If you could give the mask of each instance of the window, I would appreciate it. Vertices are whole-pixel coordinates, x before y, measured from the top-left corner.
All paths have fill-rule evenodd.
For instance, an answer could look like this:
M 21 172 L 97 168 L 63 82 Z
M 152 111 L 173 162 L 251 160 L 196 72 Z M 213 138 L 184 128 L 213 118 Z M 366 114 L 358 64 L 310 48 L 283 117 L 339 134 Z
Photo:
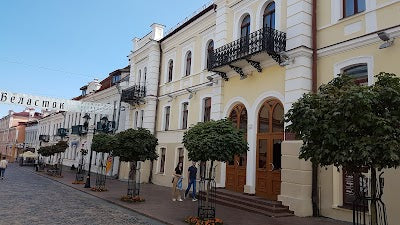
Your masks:
M 361 12 L 365 11 L 366 7 L 366 5 L 365 0 L 343 0 L 343 18 L 348 17 Z
M 144 110 L 141 110 L 141 121 L 140 128 L 143 128 L 144 116 Z
M 85 96 L 86 95 L 86 91 L 88 90 L 84 89 L 82 91 L 82 96 Z
M 204 113 L 203 121 L 206 122 L 211 120 L 211 99 L 212 98 L 208 97 L 204 99 L 204 109 L 203 113 Z
M 184 149 L 182 148 L 178 148 L 178 163 L 182 163 L 183 165 L 184 161 Z
M 138 127 L 138 111 L 136 111 L 135 114 L 135 119 L 134 122 L 135 120 L 134 128 L 137 129 Z
M 188 102 L 186 102 L 182 104 L 182 129 L 187 129 L 188 117 Z
M 165 167 L 166 155 L 166 150 L 165 148 L 161 148 L 161 152 L 160 156 L 161 154 L 160 161 L 160 168 L 159 172 L 162 173 L 166 172 L 165 171 Z
M 173 60 L 170 60 L 168 64 L 168 78 L 167 82 L 171 82 L 173 77 Z
M 141 85 L 141 70 L 139 70 L 138 80 L 137 84 L 138 83 L 140 87 Z
M 121 79 L 121 75 L 120 74 L 118 75 L 114 75 L 112 78 L 112 84 L 114 84 L 118 83 Z
M 368 69 L 367 64 L 358 64 L 360 65 L 355 65 L 347 67 L 348 68 L 343 69 L 343 74 L 344 74 L 348 75 L 354 79 L 356 84 L 364 86 L 367 86 L 368 84 Z
M 144 80 L 143 85 L 146 85 L 147 75 L 147 67 L 145 67 L 144 70 Z
M 165 121 L 164 130 L 167 131 L 169 130 L 169 126 L 170 114 L 170 106 L 166 106 L 168 107 L 165 107 Z
M 241 37 L 247 37 L 250 33 L 250 16 L 248 15 L 242 20 L 241 27 Z
M 207 59 L 206 63 L 207 69 L 210 69 L 211 67 L 212 57 L 214 53 L 214 44 L 213 40 L 211 40 L 208 45 L 207 48 L 207 57 L 206 61 Z
M 265 9 L 263 17 L 263 27 L 266 27 L 275 28 L 275 2 L 271 2 L 270 5 L 269 3 Z
M 191 51 L 188 51 L 186 55 L 185 71 L 185 76 L 187 76 L 191 74 L 191 66 L 192 56 Z

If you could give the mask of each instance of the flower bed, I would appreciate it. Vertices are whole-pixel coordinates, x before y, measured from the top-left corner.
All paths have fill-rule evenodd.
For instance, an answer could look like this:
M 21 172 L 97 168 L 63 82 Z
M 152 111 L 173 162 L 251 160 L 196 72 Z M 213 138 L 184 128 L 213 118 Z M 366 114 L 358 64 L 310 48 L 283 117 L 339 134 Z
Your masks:
M 223 221 L 222 220 L 218 218 L 205 220 L 201 220 L 199 217 L 190 216 L 192 217 L 189 217 L 184 221 L 190 225 L 223 225 Z
M 106 188 L 98 187 L 92 187 L 91 190 L 95 192 L 103 192 L 108 191 Z
M 121 199 L 121 201 L 126 202 L 132 203 L 135 202 L 143 202 L 146 200 L 144 199 L 139 196 L 132 197 L 128 196 L 122 196 Z

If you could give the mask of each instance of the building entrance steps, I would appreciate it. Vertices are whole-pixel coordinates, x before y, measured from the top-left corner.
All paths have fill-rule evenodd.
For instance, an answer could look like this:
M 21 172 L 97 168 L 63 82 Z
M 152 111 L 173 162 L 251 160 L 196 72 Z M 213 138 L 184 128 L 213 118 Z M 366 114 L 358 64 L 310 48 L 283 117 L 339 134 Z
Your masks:
M 288 207 L 283 205 L 280 201 L 272 201 L 264 199 L 260 197 L 247 195 L 243 193 L 239 193 L 230 191 L 225 189 L 217 189 L 216 194 L 216 203 L 222 205 L 246 211 L 260 214 L 272 217 L 285 217 L 294 215 L 292 211 L 290 211 Z

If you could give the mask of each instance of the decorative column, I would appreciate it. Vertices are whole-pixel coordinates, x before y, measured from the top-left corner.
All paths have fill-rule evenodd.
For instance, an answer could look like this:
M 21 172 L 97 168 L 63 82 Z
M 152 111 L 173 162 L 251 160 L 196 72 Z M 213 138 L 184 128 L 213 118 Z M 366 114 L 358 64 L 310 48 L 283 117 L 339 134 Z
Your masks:
M 311 1 L 307 0 L 288 0 L 287 5 L 287 53 L 291 63 L 286 67 L 285 84 L 285 104 L 284 102 L 285 113 L 291 108 L 292 104 L 304 94 L 310 92 L 312 88 L 312 53 L 311 49 L 312 45 L 312 8 Z M 298 216 L 312 216 L 311 191 L 312 193 L 312 170 L 311 163 L 298 158 L 300 149 L 302 145 L 302 141 L 296 140 L 285 140 L 282 145 L 281 193 L 277 199 L 289 207 Z

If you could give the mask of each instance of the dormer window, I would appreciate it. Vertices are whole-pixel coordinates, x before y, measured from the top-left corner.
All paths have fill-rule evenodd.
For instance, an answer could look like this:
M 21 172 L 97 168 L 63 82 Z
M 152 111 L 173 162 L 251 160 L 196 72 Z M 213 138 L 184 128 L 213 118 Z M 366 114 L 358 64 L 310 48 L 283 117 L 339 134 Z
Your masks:
M 84 96 L 88 93 L 85 92 L 88 90 L 84 89 L 82 90 L 82 94 L 80 95 Z
M 112 78 L 112 84 L 114 84 L 118 83 L 121 79 L 121 75 L 114 75 Z

